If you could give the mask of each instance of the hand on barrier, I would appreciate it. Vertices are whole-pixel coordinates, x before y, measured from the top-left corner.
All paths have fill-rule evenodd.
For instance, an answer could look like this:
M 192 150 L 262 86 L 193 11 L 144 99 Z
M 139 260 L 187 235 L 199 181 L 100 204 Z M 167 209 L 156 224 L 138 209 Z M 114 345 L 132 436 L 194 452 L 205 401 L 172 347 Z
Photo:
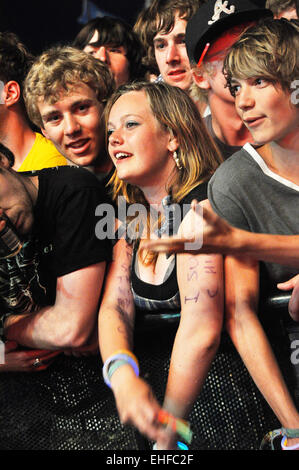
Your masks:
M 4 358 L 5 362 L 2 364 L 0 364 L 0 372 L 37 372 L 42 371 L 48 368 L 57 355 L 61 354 L 61 351 L 35 350 L 28 350 L 18 349 L 18 344 L 13 341 L 7 341 L 5 344 L 5 354 Z
M 281 290 L 292 290 L 292 293 L 291 298 L 289 302 L 289 308 L 288 306 L 290 316 L 291 316 L 294 321 L 299 321 L 299 274 L 298 274 L 286 282 L 277 284 L 277 287 Z

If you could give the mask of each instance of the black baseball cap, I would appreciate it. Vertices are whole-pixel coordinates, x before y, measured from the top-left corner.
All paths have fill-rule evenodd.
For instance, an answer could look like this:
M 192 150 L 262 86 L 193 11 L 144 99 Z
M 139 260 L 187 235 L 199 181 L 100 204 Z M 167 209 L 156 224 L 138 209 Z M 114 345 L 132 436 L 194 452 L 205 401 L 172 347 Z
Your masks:
M 192 18 L 188 21 L 186 29 L 186 47 L 190 63 L 198 63 L 207 43 L 215 41 L 221 34 L 232 27 L 245 22 L 257 20 L 267 17 L 273 17 L 272 11 L 265 8 L 265 1 L 249 0 L 212 0 L 207 2 L 200 7 Z

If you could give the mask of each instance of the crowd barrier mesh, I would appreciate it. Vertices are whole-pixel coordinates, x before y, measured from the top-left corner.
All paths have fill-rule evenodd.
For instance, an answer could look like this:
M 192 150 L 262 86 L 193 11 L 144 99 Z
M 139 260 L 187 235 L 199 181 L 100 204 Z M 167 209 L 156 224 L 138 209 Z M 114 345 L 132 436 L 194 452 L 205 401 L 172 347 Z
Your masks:
M 104 384 L 102 377 L 102 364 L 99 356 L 84 358 L 78 358 L 60 355 L 46 371 L 31 373 L 0 373 L 0 450 L 150 450 L 153 444 L 139 434 L 133 427 L 122 425 L 119 420 L 112 391 Z M 263 437 L 267 432 L 281 426 L 256 387 L 227 335 L 223 333 L 220 347 L 201 393 L 194 406 L 190 416 L 193 438 L 190 450 L 258 450 Z M 168 317 L 167 321 L 161 321 L 157 318 L 152 322 L 145 322 L 137 328 L 135 343 L 135 351 L 140 363 L 141 376 L 150 383 L 158 399 L 162 403 L 167 377 L 170 355 L 177 324 L 176 317 Z M 278 354 L 284 361 L 283 367 L 289 364 L 290 341 L 295 337 L 299 338 L 299 329 L 296 323 L 290 330 L 277 328 L 275 341 L 278 345 Z M 298 398 L 298 370 L 289 371 L 287 366 L 284 370 L 294 396 Z M 286 348 L 282 355 L 285 342 Z

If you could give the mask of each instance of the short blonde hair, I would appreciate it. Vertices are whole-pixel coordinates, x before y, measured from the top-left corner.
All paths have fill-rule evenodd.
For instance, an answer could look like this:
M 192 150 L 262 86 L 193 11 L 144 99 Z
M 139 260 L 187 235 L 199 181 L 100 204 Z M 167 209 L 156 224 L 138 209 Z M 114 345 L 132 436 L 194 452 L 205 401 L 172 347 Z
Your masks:
M 90 55 L 73 47 L 67 46 L 57 46 L 46 51 L 35 60 L 26 78 L 24 85 L 24 99 L 28 115 L 32 122 L 39 127 L 43 128 L 43 122 L 38 107 L 38 101 L 42 99 L 52 104 L 60 100 L 62 91 L 68 94 L 75 86 L 81 83 L 88 85 L 95 91 L 97 98 L 100 102 L 105 103 L 115 89 L 115 85 L 113 77 L 107 66 Z
M 149 102 L 153 115 L 162 126 L 176 136 L 178 143 L 178 156 L 182 167 L 182 171 L 177 171 L 170 177 L 167 190 L 171 193 L 174 202 L 178 202 L 195 187 L 202 182 L 208 180 L 223 160 L 221 155 L 206 129 L 205 125 L 195 104 L 185 91 L 162 82 L 158 83 L 140 82 L 122 86 L 114 93 L 108 102 L 105 111 L 106 128 L 112 106 L 122 96 L 127 93 L 137 91 L 144 91 Z M 115 172 L 112 178 L 113 195 L 115 199 L 120 195 L 125 196 L 126 200 L 131 203 L 144 201 L 141 191 L 137 188 L 120 180 Z
M 255 77 L 261 77 L 279 85 L 286 91 L 291 93 L 291 85 L 299 76 L 299 20 L 287 20 L 283 18 L 276 20 L 268 20 L 256 26 L 249 28 L 239 40 L 233 45 L 224 62 L 224 73 L 232 95 L 235 95 L 231 83 L 232 78 L 245 79 Z

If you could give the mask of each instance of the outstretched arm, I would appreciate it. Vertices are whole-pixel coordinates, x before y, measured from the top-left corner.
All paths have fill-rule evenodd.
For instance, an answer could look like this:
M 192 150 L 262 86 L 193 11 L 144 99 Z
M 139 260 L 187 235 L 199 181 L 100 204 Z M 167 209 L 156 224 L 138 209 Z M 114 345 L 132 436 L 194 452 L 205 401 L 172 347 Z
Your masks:
M 193 214 L 193 218 L 191 222 L 194 228 L 193 233 L 188 237 L 184 236 L 180 236 L 144 242 L 144 247 L 158 252 L 173 252 L 180 253 L 185 252 L 218 253 L 234 255 L 247 255 L 255 259 L 265 261 L 278 263 L 299 268 L 299 235 L 282 235 L 260 234 L 250 232 L 233 227 L 223 219 L 214 213 L 209 202 L 199 203 L 193 200 L 192 204 Z M 193 240 L 197 240 L 198 248 L 189 242 Z

